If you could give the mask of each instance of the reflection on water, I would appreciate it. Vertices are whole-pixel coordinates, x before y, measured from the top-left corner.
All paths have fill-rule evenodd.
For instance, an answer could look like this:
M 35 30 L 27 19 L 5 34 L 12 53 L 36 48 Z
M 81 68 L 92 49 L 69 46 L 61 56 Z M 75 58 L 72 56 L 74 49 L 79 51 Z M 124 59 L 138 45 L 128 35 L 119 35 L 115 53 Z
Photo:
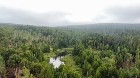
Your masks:
M 59 67 L 61 64 L 64 65 L 64 61 L 63 63 L 60 59 L 63 57 L 58 57 L 56 58 L 50 58 L 50 59 L 49 63 L 52 64 L 53 64 L 54 68 L 59 68 Z

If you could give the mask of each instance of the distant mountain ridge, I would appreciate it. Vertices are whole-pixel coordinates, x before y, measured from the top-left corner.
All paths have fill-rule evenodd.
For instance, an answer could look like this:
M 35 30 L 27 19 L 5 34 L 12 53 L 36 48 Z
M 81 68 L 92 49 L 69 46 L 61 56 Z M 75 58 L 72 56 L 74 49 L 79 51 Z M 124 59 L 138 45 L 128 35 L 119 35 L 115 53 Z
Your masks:
M 107 29 L 127 29 L 136 30 L 140 30 L 140 23 L 98 23 L 94 24 L 90 24 L 78 25 L 74 25 L 60 26 L 56 26 L 51 28 L 57 28 L 72 29 L 78 29 L 85 30 L 100 29 L 102 30 Z M 30 25 L 20 24 L 6 23 L 0 23 L 0 26 L 36 26 L 38 25 Z M 48 27 L 50 26 L 37 26 L 39 27 Z
M 55 26 L 56 27 L 69 27 L 82 26 L 98 26 L 96 25 L 100 26 L 111 25 L 140 25 L 140 23 L 94 23 L 92 24 L 80 24 L 82 25 L 79 24 L 75 25 L 77 24 L 73 25 L 69 25 L 59 26 Z M 22 24 L 8 23 L 0 23 L 0 25 L 23 25 L 36 26 L 41 26 L 39 25 L 34 25 L 26 24 Z M 47 24 L 46 26 L 48 26 Z M 53 26 L 53 27 L 54 27 L 54 26 Z

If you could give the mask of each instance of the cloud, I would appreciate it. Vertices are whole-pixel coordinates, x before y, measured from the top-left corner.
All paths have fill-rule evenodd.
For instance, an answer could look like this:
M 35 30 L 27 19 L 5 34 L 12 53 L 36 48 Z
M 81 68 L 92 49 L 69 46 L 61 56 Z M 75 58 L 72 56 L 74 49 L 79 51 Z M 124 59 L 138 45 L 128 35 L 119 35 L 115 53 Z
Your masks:
M 23 10 L 15 9 L 11 9 L 4 7 L 0 7 L 0 23 L 10 23 L 25 24 L 38 25 L 53 26 L 58 25 L 62 25 L 73 24 L 67 20 L 66 17 L 68 14 L 69 13 L 61 12 L 55 12 L 39 13 L 35 13 Z
M 57 11 L 49 12 L 51 11 L 44 13 L 38 13 L 25 10 L 17 9 L 13 9 L 5 7 L 0 7 L 0 23 L 8 23 L 25 24 L 35 25 L 52 26 L 58 26 L 67 25 L 80 24 L 84 24 L 101 23 L 140 23 L 140 6 L 136 6 L 132 5 L 134 6 L 119 6 L 109 7 L 105 9 L 101 10 L 103 11 L 95 17 L 94 16 L 93 21 L 87 22 L 89 21 L 85 22 L 73 22 L 68 19 L 67 16 L 70 16 L 71 18 L 71 14 L 64 12 Z M 92 18 L 92 15 L 91 16 Z
M 104 12 L 100 14 L 93 20 L 96 20 L 96 22 L 107 22 L 122 23 L 139 23 L 140 21 L 140 6 L 129 6 L 125 7 L 118 6 L 114 7 L 108 8 L 103 11 Z

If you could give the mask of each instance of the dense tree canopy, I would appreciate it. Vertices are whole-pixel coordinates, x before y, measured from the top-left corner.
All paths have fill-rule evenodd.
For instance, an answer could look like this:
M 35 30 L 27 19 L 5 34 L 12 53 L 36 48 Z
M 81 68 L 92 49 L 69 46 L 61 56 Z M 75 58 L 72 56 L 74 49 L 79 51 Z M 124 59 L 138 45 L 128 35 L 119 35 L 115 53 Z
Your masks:
M 43 27 L 26 25 L 6 24 L 0 24 L 0 77 L 7 78 L 140 78 L 140 24 L 97 24 L 82 26 L 78 26 L 56 27 Z M 55 56 L 59 55 L 65 55 L 62 60 L 63 60 L 65 64 L 60 66 L 60 67 L 55 69 L 52 64 L 49 64 L 49 58 Z

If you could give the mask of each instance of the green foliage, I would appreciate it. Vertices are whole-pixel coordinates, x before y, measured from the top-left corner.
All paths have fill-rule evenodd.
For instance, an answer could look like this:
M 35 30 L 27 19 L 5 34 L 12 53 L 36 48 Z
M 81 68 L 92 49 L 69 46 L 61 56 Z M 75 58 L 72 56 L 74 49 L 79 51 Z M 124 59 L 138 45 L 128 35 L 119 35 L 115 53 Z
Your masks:
M 50 53 L 50 46 L 48 45 L 46 45 L 43 50 L 43 53 Z
M 118 78 L 119 77 L 118 74 L 117 69 L 110 64 L 103 64 L 97 69 L 95 77 L 98 78 Z
M 76 45 L 74 48 L 73 53 L 72 54 L 76 56 L 81 54 L 83 49 L 83 46 L 81 45 Z
M 81 75 L 74 69 L 68 66 L 64 66 L 62 65 L 59 69 L 54 72 L 58 71 L 57 72 L 55 77 L 60 78 L 81 78 Z
M 43 62 L 41 63 L 32 63 L 31 67 L 30 68 L 30 73 L 32 74 L 36 77 L 47 78 L 53 78 L 54 74 L 54 70 L 50 64 Z
M 1 55 L 0 58 L 0 75 L 4 77 L 6 77 L 5 74 L 6 76 L 5 64 L 4 66 L 4 61 Z
M 33 74 L 30 74 L 30 70 L 26 68 L 22 69 L 22 71 L 21 78 L 35 78 L 31 75 Z
M 12 76 L 24 78 L 139 78 L 140 76 L 140 29 L 139 24 L 99 24 L 83 26 L 77 27 L 79 26 L 57 27 L 41 27 L 25 25 L 5 24 L 0 24 L 0 75 L 1 75 L 5 78 L 9 76 Z M 49 64 L 49 59 L 53 57 L 57 57 L 58 55 L 62 53 L 62 52 L 66 52 L 66 56 L 65 56 L 60 60 L 63 61 L 65 65 L 61 65 L 58 69 L 54 69 L 52 65 Z M 11 73 L 9 75 L 9 72 L 13 72 Z

